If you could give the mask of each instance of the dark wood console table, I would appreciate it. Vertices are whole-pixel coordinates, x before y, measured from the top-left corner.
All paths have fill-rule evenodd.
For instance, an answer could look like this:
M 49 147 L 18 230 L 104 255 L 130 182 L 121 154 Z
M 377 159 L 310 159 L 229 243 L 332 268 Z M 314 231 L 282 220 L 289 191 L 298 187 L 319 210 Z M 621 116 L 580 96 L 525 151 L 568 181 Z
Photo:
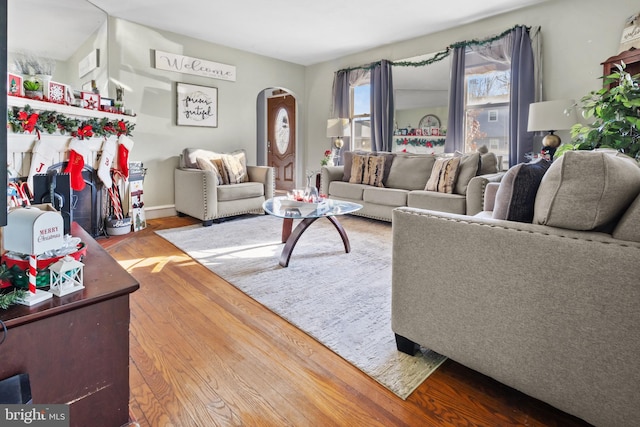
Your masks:
M 40 404 L 70 404 L 70 425 L 79 427 L 92 426 L 118 427 L 129 422 L 129 323 L 130 317 L 129 294 L 140 288 L 138 282 L 127 272 L 81 227 L 74 223 L 71 230 L 73 236 L 80 237 L 87 246 L 87 253 L 84 262 L 84 289 L 61 298 L 55 297 L 31 307 L 18 305 L 0 311 L 0 318 L 5 324 L 8 330 L 5 342 L 0 345 L 0 380 L 22 372 L 29 374 L 33 402 Z

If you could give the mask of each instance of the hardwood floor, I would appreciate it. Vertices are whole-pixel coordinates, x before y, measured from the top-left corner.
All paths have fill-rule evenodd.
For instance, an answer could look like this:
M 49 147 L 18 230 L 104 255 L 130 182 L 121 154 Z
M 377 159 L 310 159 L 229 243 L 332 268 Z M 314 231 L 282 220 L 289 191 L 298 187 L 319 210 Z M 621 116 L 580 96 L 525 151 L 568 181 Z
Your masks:
M 97 239 L 140 283 L 140 289 L 131 295 L 130 410 L 141 426 L 476 426 L 588 426 L 584 422 L 518 392 L 474 371 L 448 360 L 405 401 L 400 399 L 349 363 L 203 267 L 156 234 L 154 230 L 197 223 L 193 219 L 173 217 L 148 221 L 148 229 L 128 235 Z

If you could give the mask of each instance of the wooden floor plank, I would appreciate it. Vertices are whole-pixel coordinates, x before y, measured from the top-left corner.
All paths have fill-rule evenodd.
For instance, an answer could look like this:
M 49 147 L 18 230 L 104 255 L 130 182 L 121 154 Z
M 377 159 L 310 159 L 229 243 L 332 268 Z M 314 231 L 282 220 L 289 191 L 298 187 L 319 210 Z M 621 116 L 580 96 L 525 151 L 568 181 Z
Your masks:
M 450 360 L 444 364 L 404 401 L 318 342 L 188 257 L 174 246 L 155 234 L 155 230 L 199 223 L 185 216 L 147 220 L 147 230 L 98 240 L 141 283 L 140 289 L 131 295 L 131 412 L 142 426 L 401 426 L 587 426 L 587 424 Z

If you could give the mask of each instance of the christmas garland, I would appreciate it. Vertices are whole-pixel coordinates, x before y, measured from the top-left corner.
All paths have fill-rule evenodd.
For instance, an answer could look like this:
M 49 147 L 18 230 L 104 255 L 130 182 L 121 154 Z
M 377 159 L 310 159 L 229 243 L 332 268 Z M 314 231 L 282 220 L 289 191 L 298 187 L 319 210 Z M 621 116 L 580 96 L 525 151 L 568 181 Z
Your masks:
M 411 137 L 407 137 L 396 140 L 396 145 L 410 145 L 416 147 L 421 147 L 432 148 L 435 146 L 444 146 L 445 142 L 445 138 L 435 139 L 430 139 Z
M 90 118 L 82 119 L 70 117 L 64 114 L 49 110 L 39 111 L 34 111 L 28 104 L 24 108 L 14 107 L 8 109 L 8 128 L 17 133 L 32 132 L 52 134 L 59 133 L 63 135 L 68 135 L 80 139 L 89 138 L 93 136 L 102 136 L 107 137 L 113 135 L 119 136 L 124 135 L 130 136 L 134 128 L 135 124 L 125 120 L 110 120 L 106 118 Z
M 20 289 L 15 289 L 12 291 L 4 294 L 0 294 L 0 309 L 6 309 L 10 306 L 15 304 L 26 296 L 27 291 Z

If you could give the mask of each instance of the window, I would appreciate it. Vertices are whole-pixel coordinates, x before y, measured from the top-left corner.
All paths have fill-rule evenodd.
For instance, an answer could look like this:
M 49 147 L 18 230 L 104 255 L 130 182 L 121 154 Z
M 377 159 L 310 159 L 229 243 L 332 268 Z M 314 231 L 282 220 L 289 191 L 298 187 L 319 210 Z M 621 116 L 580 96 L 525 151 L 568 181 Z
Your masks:
M 352 86 L 351 93 L 351 150 L 371 151 L 371 129 L 370 114 L 371 110 L 370 99 L 370 83 Z
M 465 151 L 475 151 L 478 147 L 485 145 L 498 155 L 502 155 L 503 161 L 508 159 L 509 149 L 508 135 L 509 101 L 511 81 L 510 65 L 509 61 L 493 59 L 467 47 L 465 62 Z M 495 52 L 501 48 L 492 46 L 491 50 Z

